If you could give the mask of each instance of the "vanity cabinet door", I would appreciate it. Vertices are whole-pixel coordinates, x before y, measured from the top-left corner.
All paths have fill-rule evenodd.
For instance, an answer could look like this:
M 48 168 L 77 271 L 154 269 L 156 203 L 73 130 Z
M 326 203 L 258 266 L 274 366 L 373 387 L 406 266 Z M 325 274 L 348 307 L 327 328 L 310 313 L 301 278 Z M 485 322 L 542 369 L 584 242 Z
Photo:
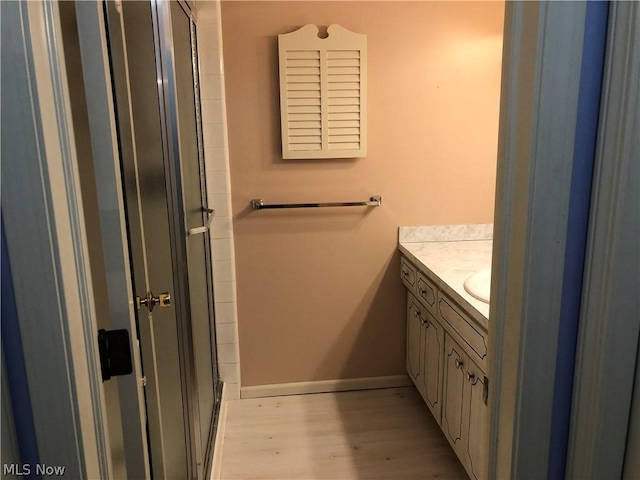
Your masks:
M 442 418 L 442 427 L 454 449 L 460 458 L 462 458 L 463 418 L 463 413 L 465 377 L 464 366 L 466 357 L 458 345 L 447 335 L 445 339 L 445 364 L 444 387 L 444 396 Z
M 421 342 L 422 346 L 421 382 L 425 400 L 434 417 L 438 423 L 441 423 L 441 408 L 443 365 L 444 339 L 444 331 L 442 327 L 428 312 L 424 312 L 422 320 Z
M 487 404 L 488 386 L 488 379 L 480 369 L 450 336 L 445 334 L 445 378 L 442 420 L 442 427 L 457 455 L 472 480 L 482 480 L 486 479 L 486 471 L 488 450 L 486 446 L 488 410 Z
M 420 391 L 421 387 L 421 382 L 419 381 L 421 364 L 421 318 L 422 314 L 420 305 L 413 295 L 409 293 L 407 299 L 407 349 L 406 368 L 409 375 Z
M 486 433 L 488 414 L 487 398 L 488 392 L 488 380 L 473 362 L 469 361 L 465 368 L 465 409 L 469 412 L 465 415 L 466 421 L 466 428 L 464 434 L 466 438 L 466 458 L 463 462 L 466 466 L 469 476 L 473 479 L 480 480 L 486 478 L 486 463 L 488 455 L 488 450 L 486 445 L 487 431 Z

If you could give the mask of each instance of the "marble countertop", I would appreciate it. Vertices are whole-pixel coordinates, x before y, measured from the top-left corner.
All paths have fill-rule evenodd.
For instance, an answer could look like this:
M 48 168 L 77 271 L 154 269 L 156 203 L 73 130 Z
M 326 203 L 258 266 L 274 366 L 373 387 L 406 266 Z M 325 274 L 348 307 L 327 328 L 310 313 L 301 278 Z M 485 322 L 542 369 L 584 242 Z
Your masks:
M 482 325 L 487 327 L 489 315 L 489 305 L 473 297 L 465 291 L 463 283 L 471 275 L 483 269 L 491 267 L 493 241 L 487 233 L 488 227 L 484 225 L 470 226 L 432 227 L 401 227 L 400 234 L 399 248 L 402 253 L 422 270 L 431 277 L 440 288 L 457 302 Z M 424 230 L 409 232 L 406 228 L 419 228 Z M 425 228 L 429 229 L 425 235 Z

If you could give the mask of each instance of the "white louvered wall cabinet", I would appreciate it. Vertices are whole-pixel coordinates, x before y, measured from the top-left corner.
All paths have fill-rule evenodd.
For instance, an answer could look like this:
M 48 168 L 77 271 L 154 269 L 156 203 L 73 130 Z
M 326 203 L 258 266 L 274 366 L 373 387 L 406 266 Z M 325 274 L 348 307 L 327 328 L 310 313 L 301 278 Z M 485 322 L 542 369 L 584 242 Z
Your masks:
M 319 28 L 311 23 L 291 33 L 278 35 L 279 55 L 282 143 L 283 159 L 357 158 L 366 156 L 367 124 L 366 94 L 367 90 L 366 68 L 367 64 L 367 37 L 347 30 L 339 25 L 328 26 L 328 38 L 318 38 Z

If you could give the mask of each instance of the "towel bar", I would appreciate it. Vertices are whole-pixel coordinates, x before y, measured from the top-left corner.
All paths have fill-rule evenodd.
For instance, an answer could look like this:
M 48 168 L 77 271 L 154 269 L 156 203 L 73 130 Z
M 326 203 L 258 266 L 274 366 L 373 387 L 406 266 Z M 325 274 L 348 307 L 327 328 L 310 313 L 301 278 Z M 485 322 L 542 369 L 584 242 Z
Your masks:
M 276 204 L 265 204 L 263 199 L 255 199 L 251 200 L 250 205 L 253 210 L 272 209 L 301 208 L 309 208 L 342 207 L 371 206 L 376 207 L 382 204 L 382 196 L 371 196 L 369 201 L 355 202 L 336 202 L 314 203 L 298 203 Z

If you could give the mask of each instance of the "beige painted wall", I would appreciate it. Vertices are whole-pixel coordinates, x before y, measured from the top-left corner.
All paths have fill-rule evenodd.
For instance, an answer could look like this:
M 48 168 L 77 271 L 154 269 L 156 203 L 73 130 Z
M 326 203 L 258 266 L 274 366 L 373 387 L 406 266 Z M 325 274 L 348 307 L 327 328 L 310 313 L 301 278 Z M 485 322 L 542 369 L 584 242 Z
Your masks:
M 504 3 L 400 2 L 264 2 L 225 1 L 221 4 L 233 214 L 235 238 L 240 357 L 243 386 L 331 379 L 394 375 L 404 373 L 405 338 L 404 293 L 399 280 L 399 257 L 396 251 L 398 225 L 492 223 L 493 217 L 503 16 Z M 368 36 L 369 132 L 368 157 L 354 160 L 282 160 L 280 147 L 277 34 L 290 32 L 310 22 L 325 27 L 334 22 Z M 251 212 L 249 205 L 251 198 L 264 198 L 266 202 L 350 201 L 366 199 L 371 195 L 383 195 L 383 206 L 373 209 L 340 209 Z

